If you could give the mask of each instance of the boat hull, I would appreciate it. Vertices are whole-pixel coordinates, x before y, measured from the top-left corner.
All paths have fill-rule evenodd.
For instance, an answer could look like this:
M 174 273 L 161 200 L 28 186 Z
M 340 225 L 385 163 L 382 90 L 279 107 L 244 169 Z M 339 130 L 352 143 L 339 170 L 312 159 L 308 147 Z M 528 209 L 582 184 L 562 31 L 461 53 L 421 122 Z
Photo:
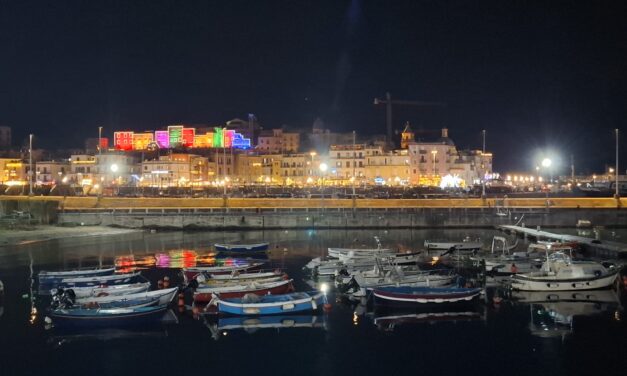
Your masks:
M 601 289 L 608 288 L 612 286 L 616 279 L 618 274 L 618 269 L 606 275 L 593 278 L 561 279 L 546 277 L 534 277 L 526 275 L 516 275 L 512 276 L 511 285 L 513 290 L 528 291 L 577 291 Z
M 225 300 L 219 299 L 217 303 L 219 312 L 224 314 L 243 315 L 274 315 L 299 312 L 315 311 L 323 302 L 324 295 L 321 293 L 295 293 L 275 296 L 266 296 L 262 297 L 260 302 L 256 303 L 243 303 L 241 299 L 233 299 Z M 268 300 L 271 299 L 281 299 L 289 296 L 291 299 L 281 300 Z
M 204 267 L 200 267 L 184 268 L 183 271 L 184 277 L 186 281 L 190 281 L 200 274 L 204 273 L 212 275 L 219 275 L 230 274 L 236 272 L 249 271 L 259 267 L 264 264 L 262 262 L 258 263 L 247 263 L 239 265 L 224 266 Z
M 40 285 L 55 285 L 60 283 L 64 280 L 62 279 L 73 278 L 96 277 L 113 275 L 116 269 L 114 268 L 110 268 L 106 269 L 102 269 L 82 270 L 62 272 L 49 272 L 43 271 L 39 273 L 38 278 Z
M 215 249 L 219 252 L 234 253 L 243 253 L 241 254 L 262 252 L 268 251 L 269 243 L 258 243 L 256 244 L 214 244 Z
M 79 310 L 55 310 L 50 313 L 54 327 L 103 327 L 134 326 L 158 323 L 163 318 L 168 306 L 157 306 L 155 307 L 146 307 L 134 309 L 96 310 L 81 309 Z
M 139 282 L 141 275 L 137 272 L 132 274 L 127 274 L 106 276 L 89 278 L 76 278 L 64 279 L 57 285 L 63 288 L 86 287 L 95 287 L 104 285 L 107 286 L 130 284 Z
M 286 294 L 292 290 L 291 280 L 287 280 L 279 283 L 274 283 L 272 287 L 265 287 L 261 286 L 260 288 L 244 288 L 240 290 L 230 291 L 220 291 L 220 288 L 216 289 L 199 289 L 194 295 L 194 301 L 201 303 L 208 302 L 212 299 L 214 294 L 224 299 L 240 298 L 247 294 L 264 295 L 270 294 L 275 295 Z

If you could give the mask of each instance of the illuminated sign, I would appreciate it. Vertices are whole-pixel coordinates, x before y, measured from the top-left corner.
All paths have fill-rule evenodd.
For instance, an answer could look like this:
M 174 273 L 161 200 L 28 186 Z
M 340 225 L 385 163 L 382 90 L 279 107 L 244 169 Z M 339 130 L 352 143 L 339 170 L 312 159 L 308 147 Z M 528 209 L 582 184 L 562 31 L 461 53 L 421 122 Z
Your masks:
M 233 148 L 244 149 L 250 149 L 251 147 L 251 140 L 248 138 L 243 137 L 243 135 L 239 133 L 235 132 L 233 134 L 232 142 L 231 144 Z
M 108 138 L 101 138 L 100 141 L 100 148 L 105 150 L 108 149 L 109 145 L 109 141 Z
M 160 148 L 164 148 L 166 149 L 170 147 L 169 136 L 169 135 L 168 131 L 156 131 L 155 133 L 155 137 L 157 145 Z
M 224 129 L 222 128 L 217 127 L 213 129 L 215 130 L 213 140 L 213 147 L 217 147 L 215 148 L 221 147 L 219 148 L 224 147 Z
M 121 131 L 119 132 L 114 132 L 114 146 L 116 150 L 122 150 L 127 151 L 133 149 L 133 131 Z

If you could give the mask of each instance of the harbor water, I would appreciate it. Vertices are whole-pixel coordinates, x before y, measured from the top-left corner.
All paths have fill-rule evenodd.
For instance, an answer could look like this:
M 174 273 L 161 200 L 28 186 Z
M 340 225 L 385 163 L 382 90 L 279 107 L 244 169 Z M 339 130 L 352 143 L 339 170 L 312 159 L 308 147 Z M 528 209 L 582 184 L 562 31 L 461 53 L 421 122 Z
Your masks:
M 480 238 L 488 248 L 493 235 L 504 235 L 494 230 L 315 230 L 220 232 L 141 232 L 118 236 L 64 239 L 0 248 L 0 278 L 4 285 L 4 295 L 0 299 L 0 375 L 80 374 L 85 375 L 174 375 L 178 374 L 245 375 L 548 375 L 627 375 L 627 318 L 624 313 L 625 295 L 620 291 L 610 290 L 551 297 L 520 293 L 512 294 L 495 281 L 478 302 L 458 308 L 400 311 L 378 309 L 367 301 L 351 301 L 341 298 L 330 281 L 310 279 L 303 267 L 311 258 L 325 255 L 328 247 L 377 247 L 373 237 L 378 235 L 383 246 L 405 251 L 422 249 L 425 240 Z M 304 291 L 328 282 L 330 309 L 315 314 L 269 317 L 195 317 L 190 310 L 179 309 L 175 300 L 168 322 L 147 327 L 66 331 L 47 327 L 44 322 L 48 297 L 38 295 L 35 277 L 39 271 L 115 265 L 120 269 L 140 271 L 157 289 L 157 282 L 167 276 L 172 286 L 182 284 L 181 267 L 216 263 L 212 243 L 252 242 L 269 241 L 268 268 L 285 270 L 294 281 L 295 290 Z M 471 282 L 477 277 L 470 269 L 458 270 Z M 616 242 L 627 236 L 619 231 L 611 234 Z M 457 267 L 453 256 L 448 267 Z

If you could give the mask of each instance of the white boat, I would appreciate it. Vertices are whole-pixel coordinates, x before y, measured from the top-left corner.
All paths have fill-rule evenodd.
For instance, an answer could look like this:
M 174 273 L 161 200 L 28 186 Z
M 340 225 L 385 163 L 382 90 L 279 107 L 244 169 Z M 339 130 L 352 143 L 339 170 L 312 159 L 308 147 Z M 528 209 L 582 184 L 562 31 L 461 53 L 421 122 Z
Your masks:
M 530 257 L 527 252 L 512 252 L 517 245 L 517 241 L 513 245 L 509 245 L 505 237 L 495 236 L 492 242 L 490 255 L 478 255 L 469 258 L 474 261 L 476 265 L 480 265 L 481 262 L 485 263 L 485 270 L 489 273 L 500 275 L 508 275 L 522 273 L 528 273 L 539 270 L 542 263 L 541 259 Z
M 332 258 L 339 258 L 342 256 L 348 258 L 350 254 L 350 258 L 371 257 L 378 255 L 382 255 L 392 253 L 396 253 L 390 249 L 386 248 L 382 248 L 379 238 L 376 235 L 374 238 L 377 244 L 377 248 L 338 248 L 332 247 L 328 248 L 328 256 Z
M 546 256 L 547 258 L 543 264 L 540 272 L 513 275 L 511 278 L 511 285 L 513 290 L 530 291 L 572 291 L 601 289 L 610 287 L 616 280 L 619 270 L 615 268 L 606 269 L 601 263 L 590 261 L 572 261 L 571 257 L 562 252 L 557 252 Z
M 314 273 L 320 276 L 344 274 L 351 274 L 355 272 L 369 270 L 374 268 L 376 264 L 376 259 L 384 260 L 388 263 L 394 265 L 409 265 L 416 264 L 420 259 L 420 252 L 415 253 L 400 253 L 383 256 L 372 256 L 368 258 L 348 259 L 344 261 L 331 260 L 320 262 L 318 266 L 315 268 Z
M 147 299 L 158 299 L 157 305 L 168 305 L 174 298 L 178 290 L 178 286 L 173 288 L 128 294 L 120 295 L 114 295 L 95 297 L 84 297 L 76 298 L 76 304 L 85 305 L 92 305 L 115 302 L 122 301 L 140 300 Z
M 461 242 L 439 241 L 433 241 L 425 240 L 424 244 L 425 248 L 429 251 L 435 250 L 436 251 L 445 251 L 445 253 L 456 251 L 469 251 L 478 250 L 482 248 L 483 244 L 481 241 L 473 241 L 468 237 Z
M 120 285 L 101 287 L 100 286 L 96 287 L 91 286 L 89 287 L 73 287 L 72 289 L 74 292 L 77 299 L 91 297 L 116 296 L 128 294 L 132 294 L 147 291 L 150 287 L 150 282 L 146 282 L 144 283 L 139 283 Z M 51 289 L 51 295 L 54 295 L 59 291 L 56 289 Z

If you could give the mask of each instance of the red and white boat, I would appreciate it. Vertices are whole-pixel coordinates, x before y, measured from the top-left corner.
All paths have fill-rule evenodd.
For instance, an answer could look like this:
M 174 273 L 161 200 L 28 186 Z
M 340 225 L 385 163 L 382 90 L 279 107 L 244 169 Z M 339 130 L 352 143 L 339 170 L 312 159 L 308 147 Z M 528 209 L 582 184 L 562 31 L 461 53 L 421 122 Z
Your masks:
M 190 281 L 200 274 L 203 273 L 211 275 L 230 274 L 237 272 L 241 272 L 254 269 L 259 267 L 265 263 L 262 262 L 244 262 L 230 265 L 216 266 L 183 268 L 182 270 L 186 281 Z
M 273 294 L 271 295 L 285 294 L 293 290 L 292 283 L 293 280 L 288 279 L 272 282 L 264 283 L 254 282 L 247 284 L 229 286 L 213 287 L 201 287 L 196 290 L 194 294 L 194 302 L 199 303 L 206 303 L 212 300 L 213 295 L 217 295 L 221 298 L 240 298 L 247 294 L 262 295 Z

